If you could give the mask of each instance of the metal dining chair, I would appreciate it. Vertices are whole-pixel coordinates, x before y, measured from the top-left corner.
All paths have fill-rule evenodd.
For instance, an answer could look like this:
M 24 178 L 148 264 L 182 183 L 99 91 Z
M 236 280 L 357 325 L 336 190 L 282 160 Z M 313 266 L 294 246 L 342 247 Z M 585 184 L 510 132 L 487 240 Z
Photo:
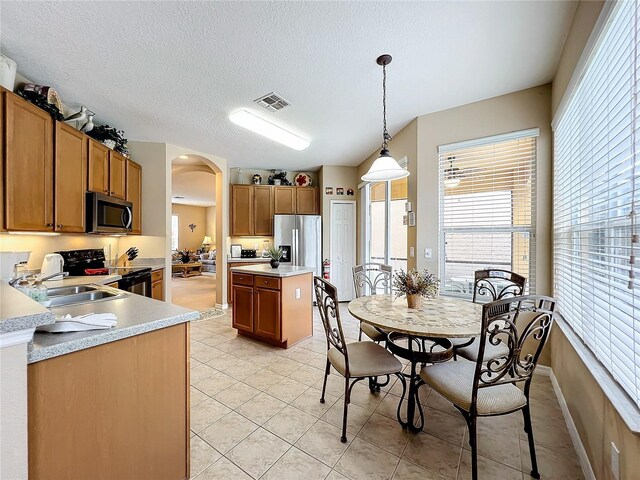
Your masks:
M 556 300 L 551 297 L 535 296 L 519 296 L 500 300 L 484 305 L 482 316 L 482 330 L 479 339 L 478 359 L 474 362 L 463 360 L 432 365 L 423 367 L 420 374 L 423 381 L 448 400 L 460 411 L 467 423 L 469 431 L 469 441 L 472 451 L 472 480 L 478 480 L 477 465 L 477 418 L 504 415 L 522 410 L 524 419 L 524 429 L 527 434 L 532 466 L 531 477 L 539 479 L 530 411 L 530 390 L 532 378 L 540 355 L 549 335 L 552 324 Z M 491 358 L 486 355 L 488 345 L 504 346 L 504 354 Z M 516 387 L 520 383 L 524 383 L 524 389 Z
M 335 286 L 321 278 L 316 276 L 314 280 L 314 286 L 317 304 L 327 339 L 327 360 L 321 398 L 319 402 L 324 403 L 327 380 L 331 365 L 345 380 L 343 421 L 341 441 L 346 442 L 346 432 L 348 409 L 352 389 L 357 382 L 366 379 L 374 379 L 379 376 L 387 376 L 395 374 L 402 382 L 404 395 L 406 384 L 401 372 L 403 366 L 396 357 L 380 345 L 370 341 L 358 341 L 347 344 L 343 332 L 338 305 L 337 290 Z
M 379 293 L 387 294 L 391 294 L 392 276 L 392 266 L 378 263 L 366 263 L 361 265 L 355 265 L 352 269 L 355 293 L 357 298 L 367 295 L 375 295 Z M 375 342 L 385 341 L 388 333 L 365 322 L 361 322 L 358 340 L 362 340 L 362 332 Z
M 500 269 L 486 269 L 474 271 L 474 284 L 472 301 L 475 303 L 486 303 L 522 295 L 524 294 L 526 282 L 526 278 L 514 272 Z M 478 357 L 478 342 L 473 338 L 453 338 L 449 340 L 453 343 L 454 359 L 460 356 L 471 361 L 476 361 Z M 487 345 L 485 351 L 485 356 L 488 358 L 501 355 L 505 353 L 503 346 Z

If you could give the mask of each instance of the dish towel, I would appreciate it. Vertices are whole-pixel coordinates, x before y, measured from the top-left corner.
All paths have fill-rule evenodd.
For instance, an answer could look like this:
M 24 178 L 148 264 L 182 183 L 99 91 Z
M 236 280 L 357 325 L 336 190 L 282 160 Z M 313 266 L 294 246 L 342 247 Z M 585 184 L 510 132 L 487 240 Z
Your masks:
M 117 323 L 117 316 L 112 313 L 92 313 L 74 317 L 68 314 L 61 317 L 56 317 L 56 322 L 52 324 L 40 326 L 35 330 L 52 333 L 57 333 L 74 332 L 98 329 L 108 329 L 114 327 Z

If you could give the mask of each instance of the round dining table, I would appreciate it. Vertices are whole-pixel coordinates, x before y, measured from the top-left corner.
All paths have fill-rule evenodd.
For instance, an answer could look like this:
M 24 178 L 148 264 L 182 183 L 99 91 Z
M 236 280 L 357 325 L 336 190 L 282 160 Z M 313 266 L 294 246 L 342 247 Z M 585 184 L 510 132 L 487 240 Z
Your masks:
M 423 298 L 419 309 L 408 309 L 406 297 L 395 298 L 389 294 L 364 296 L 351 301 L 347 306 L 351 315 L 361 321 L 387 332 L 387 348 L 396 355 L 409 361 L 411 366 L 409 373 L 404 375 L 409 379 L 406 420 L 401 417 L 401 406 L 405 399 L 404 391 L 398 409 L 398 421 L 403 427 L 415 432 L 422 430 L 425 421 L 418 395 L 421 380 L 417 369 L 418 365 L 448 361 L 453 357 L 453 346 L 449 338 L 468 338 L 480 335 L 481 327 L 482 305 L 463 299 L 447 296 L 437 296 L 433 298 Z M 418 408 L 419 418 L 415 419 L 416 407 Z

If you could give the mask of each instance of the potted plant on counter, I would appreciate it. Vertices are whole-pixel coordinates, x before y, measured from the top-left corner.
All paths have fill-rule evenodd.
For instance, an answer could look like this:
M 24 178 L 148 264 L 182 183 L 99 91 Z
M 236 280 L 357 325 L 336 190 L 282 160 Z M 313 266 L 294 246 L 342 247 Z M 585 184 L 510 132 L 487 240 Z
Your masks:
M 280 261 L 283 256 L 283 252 L 282 248 L 276 248 L 272 246 L 267 249 L 267 251 L 268 257 L 271 259 L 270 262 L 271 267 L 275 269 L 279 267 Z
M 421 307 L 422 297 L 433 298 L 437 296 L 440 282 L 436 275 L 425 270 L 421 274 L 417 269 L 413 269 L 406 272 L 401 268 L 400 271 L 394 275 L 393 284 L 396 298 L 404 295 L 407 299 L 408 307 L 412 309 L 418 309 Z

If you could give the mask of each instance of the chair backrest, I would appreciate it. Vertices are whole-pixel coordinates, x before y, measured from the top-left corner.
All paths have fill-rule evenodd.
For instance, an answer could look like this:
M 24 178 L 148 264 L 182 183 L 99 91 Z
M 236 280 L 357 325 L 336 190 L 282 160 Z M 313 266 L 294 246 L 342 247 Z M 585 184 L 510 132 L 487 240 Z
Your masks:
M 367 295 L 374 295 L 380 293 L 388 294 L 391 293 L 392 277 L 392 267 L 388 265 L 376 263 L 367 263 L 352 267 L 354 285 L 356 298 Z
M 314 288 L 316 297 L 316 301 L 324 328 L 327 340 L 327 349 L 334 347 L 345 356 L 345 365 L 348 372 L 348 358 L 345 339 L 342 327 L 338 305 L 337 289 L 334 285 L 315 275 L 314 280 Z
M 491 302 L 507 298 L 524 295 L 526 282 L 526 278 L 514 272 L 498 269 L 487 269 L 475 271 L 474 278 L 473 303 L 486 303 L 484 300 L 477 297 L 487 297 L 486 301 Z
M 528 396 L 529 386 L 541 352 L 548 338 L 553 321 L 556 302 L 554 298 L 537 295 L 512 297 L 483 305 L 482 320 L 482 329 L 479 339 L 478 352 L 473 389 L 472 404 L 475 405 L 478 389 L 499 385 L 525 382 L 525 392 Z M 488 355 L 488 361 L 484 358 L 486 349 L 492 346 L 506 346 L 508 351 L 502 356 Z

